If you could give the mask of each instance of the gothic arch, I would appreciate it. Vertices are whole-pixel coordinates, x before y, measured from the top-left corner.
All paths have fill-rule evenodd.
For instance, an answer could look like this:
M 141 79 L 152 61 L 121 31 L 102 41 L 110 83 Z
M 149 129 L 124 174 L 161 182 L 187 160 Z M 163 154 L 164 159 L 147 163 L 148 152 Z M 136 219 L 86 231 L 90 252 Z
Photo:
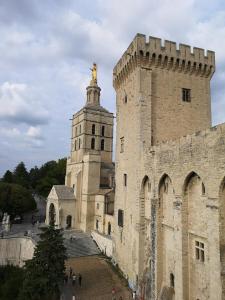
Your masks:
M 56 222 L 56 211 L 55 207 L 53 203 L 51 203 L 49 207 L 49 225 L 54 226 L 55 226 Z
M 139 241 L 139 277 L 141 289 L 140 293 L 144 296 L 146 285 L 146 275 L 148 271 L 149 273 L 149 268 L 148 268 L 150 257 L 150 231 L 151 231 L 150 227 L 151 205 L 150 201 L 151 185 L 149 177 L 147 175 L 143 178 L 140 189 L 139 212 L 139 224 L 140 228 Z
M 174 189 L 173 184 L 171 178 L 168 174 L 163 174 L 159 180 L 158 189 L 159 203 L 157 217 L 157 280 L 157 290 L 158 296 L 164 288 L 169 288 L 171 284 L 171 273 L 174 277 L 174 283 L 176 280 L 176 273 L 174 252 L 171 247 L 174 247 L 171 245 L 175 245 L 175 235 L 174 212 L 174 202 L 176 201 Z M 176 288 L 176 282 L 175 285 Z
M 203 272 L 203 269 L 207 268 L 207 261 L 205 258 L 207 251 L 207 219 L 206 196 L 206 187 L 198 173 L 191 171 L 186 177 L 184 181 L 183 188 L 182 216 L 182 245 L 183 265 L 185 266 L 183 269 L 183 299 L 195 299 L 203 297 L 207 298 L 209 285 L 208 278 L 199 278 L 198 274 L 201 272 L 205 277 L 206 271 Z M 196 256 L 196 245 L 198 245 L 201 244 L 204 248 L 204 257 L 201 258 Z M 199 286 L 199 290 L 194 290 L 192 284 L 194 281 Z

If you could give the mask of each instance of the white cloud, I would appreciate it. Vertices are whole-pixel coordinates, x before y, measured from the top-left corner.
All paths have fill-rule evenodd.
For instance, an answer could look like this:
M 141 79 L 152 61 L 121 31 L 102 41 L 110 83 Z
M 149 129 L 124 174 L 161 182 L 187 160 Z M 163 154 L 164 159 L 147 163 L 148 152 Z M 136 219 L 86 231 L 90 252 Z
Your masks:
M 41 102 L 36 99 L 36 95 L 32 93 L 32 90 L 28 88 L 27 84 L 14 83 L 4 82 L 0 87 L 0 117 L 5 120 L 12 123 L 19 123 L 32 124 L 30 125 L 37 124 L 44 124 L 48 122 L 48 113 Z
M 34 127 L 32 126 L 28 128 L 27 132 L 27 136 L 33 138 L 40 138 L 41 134 L 41 130 L 40 127 Z
M 213 115 L 214 123 L 225 121 L 225 90 L 224 86 L 225 62 L 224 42 L 223 38 L 225 34 L 225 6 L 224 1 L 218 0 L 213 1 L 205 0 L 135 0 L 113 1 L 97 0 L 75 1 L 71 0 L 61 1 L 48 0 L 42 1 L 21 0 L 19 4 L 14 0 L 2 0 L 0 7 L 0 34 L 1 38 L 0 51 L 0 125 L 3 129 L 0 134 L 4 139 L 5 144 L 14 145 L 13 157 L 19 161 L 30 156 L 34 164 L 38 161 L 45 161 L 47 157 L 51 159 L 67 155 L 69 150 L 70 136 L 70 123 L 69 119 L 86 101 L 86 86 L 89 82 L 90 74 L 89 68 L 94 60 L 99 64 L 99 80 L 102 90 L 102 104 L 111 110 L 115 111 L 115 95 L 112 85 L 112 69 L 137 32 L 155 36 L 216 51 L 217 71 L 212 82 L 213 108 Z M 8 149 L 6 146 L 0 150 L 0 155 L 7 154 Z M 19 149 L 23 149 L 23 154 L 19 153 Z M 48 123 L 44 130 L 42 125 Z M 33 154 L 35 148 L 39 150 Z M 58 147 L 54 146 L 58 141 Z

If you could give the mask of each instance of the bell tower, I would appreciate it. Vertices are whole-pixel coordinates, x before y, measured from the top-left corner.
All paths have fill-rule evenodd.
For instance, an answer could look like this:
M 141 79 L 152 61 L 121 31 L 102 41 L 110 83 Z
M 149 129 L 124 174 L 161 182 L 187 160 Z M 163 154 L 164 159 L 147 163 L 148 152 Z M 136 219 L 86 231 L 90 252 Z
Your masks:
M 97 78 L 97 65 L 94 63 L 91 69 L 92 73 L 92 77 L 89 85 L 86 89 L 86 103 L 83 108 L 73 115 L 72 122 L 72 126 L 71 147 L 70 156 L 67 160 L 66 185 L 74 188 L 74 192 L 77 202 L 76 206 L 77 222 L 77 227 L 85 231 L 88 231 L 94 228 L 94 195 L 98 193 L 103 183 L 103 177 L 105 178 L 103 169 L 107 166 L 111 169 L 112 161 L 113 133 L 113 114 L 111 113 L 101 106 L 100 99 L 100 95 L 101 89 L 98 85 Z

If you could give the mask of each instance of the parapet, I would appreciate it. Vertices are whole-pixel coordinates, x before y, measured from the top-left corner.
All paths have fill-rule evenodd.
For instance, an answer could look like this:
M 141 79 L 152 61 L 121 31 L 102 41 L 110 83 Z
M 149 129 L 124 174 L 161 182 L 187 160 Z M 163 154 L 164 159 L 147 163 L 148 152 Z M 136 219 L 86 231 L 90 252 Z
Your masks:
M 211 78 L 215 70 L 215 52 L 198 48 L 194 47 L 192 52 L 190 45 L 180 44 L 178 45 L 174 42 L 165 40 L 163 44 L 161 38 L 151 37 L 147 39 L 145 35 L 141 34 L 137 34 L 114 68 L 113 73 L 114 88 L 115 87 L 137 66 L 142 66 L 148 68 L 155 68 L 157 67 L 175 71 L 194 74 L 200 76 Z

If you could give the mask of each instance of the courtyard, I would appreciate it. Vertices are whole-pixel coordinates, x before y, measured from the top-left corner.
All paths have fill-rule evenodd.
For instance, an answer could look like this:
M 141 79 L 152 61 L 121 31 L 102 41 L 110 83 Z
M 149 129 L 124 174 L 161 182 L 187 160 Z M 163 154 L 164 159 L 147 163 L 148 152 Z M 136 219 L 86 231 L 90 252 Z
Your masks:
M 132 299 L 131 291 L 127 286 L 126 282 L 112 266 L 106 258 L 101 256 L 88 256 L 84 257 L 72 258 L 68 259 L 66 264 L 68 276 L 70 267 L 72 268 L 73 272 L 77 275 L 80 273 L 82 276 L 82 283 L 80 288 L 78 281 L 76 279 L 76 283 L 73 287 L 71 278 L 68 281 L 68 283 L 65 283 L 63 289 L 62 300 L 72 300 L 72 296 L 75 295 L 75 300 L 113 300 L 111 299 L 119 300 L 121 296 L 123 300 L 127 300 Z M 113 288 L 115 291 L 115 298 L 112 297 L 112 292 Z

